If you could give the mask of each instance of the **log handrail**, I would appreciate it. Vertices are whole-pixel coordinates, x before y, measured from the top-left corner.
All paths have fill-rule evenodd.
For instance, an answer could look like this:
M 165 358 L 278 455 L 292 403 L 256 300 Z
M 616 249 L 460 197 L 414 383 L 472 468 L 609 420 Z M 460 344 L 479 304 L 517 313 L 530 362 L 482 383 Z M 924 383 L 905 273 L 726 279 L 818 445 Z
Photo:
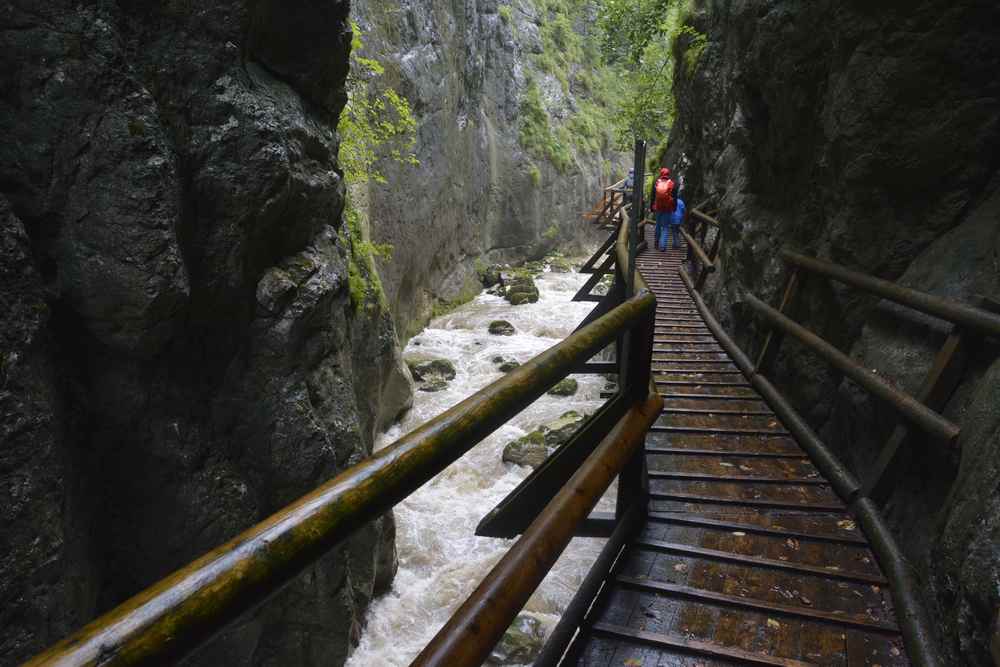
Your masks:
M 814 274 L 818 274 L 938 318 L 993 336 L 1000 336 L 1000 315 L 959 302 L 905 287 L 873 276 L 848 269 L 838 264 L 797 253 L 789 249 L 783 249 L 779 255 L 784 261 Z
M 289 583 L 293 578 L 368 521 L 375 519 L 451 464 L 603 348 L 626 333 L 648 339 L 644 344 L 651 350 L 655 297 L 645 288 L 604 315 L 485 388 L 212 551 L 141 592 L 29 661 L 26 665 L 113 665 L 170 664 L 183 658 L 221 630 Z M 648 372 L 634 376 L 642 385 L 628 394 L 643 405 L 652 386 Z
M 890 588 L 908 656 L 914 664 L 924 667 L 938 667 L 941 663 L 930 620 L 920 598 L 920 587 L 885 521 L 854 475 L 843 465 L 781 392 L 754 366 L 750 359 L 727 334 L 695 288 L 692 279 L 682 267 L 680 276 L 706 324 L 754 389 L 759 392 L 804 449 L 818 469 L 831 483 L 832 488 L 845 503 L 870 541 L 879 563 L 891 583 Z
M 659 416 L 663 406 L 663 398 L 654 392 L 630 409 L 554 498 L 424 649 L 412 664 L 421 667 L 475 667 L 481 665 L 573 537 L 576 528 L 587 516 L 613 480 L 641 449 L 647 431 Z
M 957 440 L 960 430 L 958 426 L 922 404 L 909 394 L 897 388 L 842 352 L 819 336 L 782 314 L 751 294 L 744 297 L 753 310 L 771 325 L 796 338 L 807 347 L 821 356 L 852 380 L 876 396 L 891 404 L 910 421 L 934 436 L 951 445 Z

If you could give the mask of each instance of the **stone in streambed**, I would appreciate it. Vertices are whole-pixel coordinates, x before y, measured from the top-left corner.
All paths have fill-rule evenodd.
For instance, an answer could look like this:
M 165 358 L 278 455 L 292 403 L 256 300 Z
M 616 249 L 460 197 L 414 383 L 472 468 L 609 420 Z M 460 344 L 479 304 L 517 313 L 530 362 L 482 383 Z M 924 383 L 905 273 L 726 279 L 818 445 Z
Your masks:
M 501 356 L 497 356 L 492 359 L 492 362 L 498 366 L 498 370 L 504 373 L 507 373 L 520 366 L 520 363 L 514 359 Z
M 531 664 L 538 657 L 545 642 L 545 635 L 540 621 L 532 616 L 525 614 L 520 614 L 515 619 L 502 638 L 495 647 L 487 660 L 488 665 Z
M 565 378 L 547 391 L 547 394 L 558 396 L 572 396 L 576 394 L 578 390 L 578 381 L 572 378 Z
M 515 334 L 516 330 L 512 324 L 505 320 L 494 320 L 489 325 L 488 330 L 490 334 L 495 335 L 511 336 Z
M 417 385 L 418 390 L 426 392 L 437 392 L 446 388 L 450 380 L 454 379 L 456 372 L 454 365 L 449 360 L 421 355 L 411 355 L 406 358 L 407 365 Z
M 539 297 L 539 292 L 531 275 L 523 270 L 515 273 L 506 273 L 502 274 L 502 283 L 504 291 L 504 297 L 513 305 L 521 305 L 527 303 L 534 303 L 538 301 Z
M 568 411 L 557 419 L 540 426 L 526 435 L 507 444 L 504 449 L 502 459 L 505 463 L 512 463 L 536 468 L 541 465 L 552 451 L 567 441 L 588 417 L 575 411 Z

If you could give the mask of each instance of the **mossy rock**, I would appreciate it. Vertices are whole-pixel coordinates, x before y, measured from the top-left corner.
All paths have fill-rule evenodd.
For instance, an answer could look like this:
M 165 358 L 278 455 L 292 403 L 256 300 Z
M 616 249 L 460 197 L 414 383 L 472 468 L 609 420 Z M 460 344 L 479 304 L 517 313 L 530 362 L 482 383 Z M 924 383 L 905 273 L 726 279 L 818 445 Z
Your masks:
M 421 381 L 431 379 L 437 377 L 447 380 L 452 380 L 456 375 L 456 370 L 452 362 L 446 359 L 440 358 L 434 358 L 423 355 L 415 355 L 406 358 L 406 362 L 415 380 Z
M 578 383 L 576 379 L 566 377 L 546 392 L 550 395 L 561 396 L 572 396 L 576 394 L 578 390 Z
M 494 320 L 489 324 L 488 331 L 491 335 L 513 336 L 516 332 L 515 327 L 509 322 L 505 320 Z
M 501 459 L 506 463 L 512 463 L 536 468 L 544 462 L 551 452 L 566 442 L 579 428 L 588 417 L 575 411 L 568 411 L 557 419 L 542 425 L 521 438 L 510 442 L 505 447 Z
M 493 264 L 483 268 L 478 273 L 483 287 L 488 288 L 498 285 L 501 281 L 501 274 L 503 270 L 502 266 L 498 264 Z
M 504 297 L 513 305 L 521 305 L 527 303 L 534 303 L 538 301 L 539 297 L 539 292 L 532 277 L 525 273 L 516 273 L 512 274 L 503 274 Z
M 574 267 L 569 261 L 562 257 L 554 257 L 549 260 L 549 270 L 554 273 L 570 273 L 574 271 Z
M 444 390 L 448 386 L 448 382 L 446 380 L 439 378 L 435 378 L 418 383 L 417 390 L 425 392 L 436 392 Z
M 487 664 L 493 665 L 532 664 L 540 654 L 545 642 L 545 635 L 541 622 L 532 616 L 525 614 L 519 614 L 494 648 L 487 660 Z
M 455 378 L 456 370 L 452 362 L 446 359 L 433 357 L 421 354 L 406 356 L 405 361 L 417 385 L 417 390 L 427 392 L 437 392 L 446 388 L 449 381 Z
M 496 356 L 491 361 L 498 366 L 498 370 L 504 373 L 508 373 L 521 365 L 517 360 L 511 358 L 500 356 Z

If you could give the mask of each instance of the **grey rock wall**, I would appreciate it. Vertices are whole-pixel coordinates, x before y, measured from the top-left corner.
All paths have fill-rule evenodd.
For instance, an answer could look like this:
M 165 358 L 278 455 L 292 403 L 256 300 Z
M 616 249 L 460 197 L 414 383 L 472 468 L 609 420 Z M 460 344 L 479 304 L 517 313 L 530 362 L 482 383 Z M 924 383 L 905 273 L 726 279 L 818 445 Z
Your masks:
M 981 295 L 1000 295 L 1000 86 L 994 72 L 1000 63 L 1000 7 L 990 2 L 930 3 L 753 0 L 698 2 L 690 21 L 710 39 L 692 76 L 677 68 L 678 118 L 664 162 L 680 169 L 691 200 L 714 194 L 725 228 L 720 273 L 709 281 L 708 296 L 715 309 L 746 351 L 759 350 L 763 332 L 741 300 L 748 290 L 776 304 L 785 276 L 776 249 L 787 245 L 914 288 L 972 303 Z M 975 346 L 968 373 L 945 412 L 963 428 L 960 449 L 952 452 L 922 438 L 915 439 L 902 479 L 886 508 L 898 537 L 922 582 L 949 665 L 989 665 L 989 635 L 1000 604 L 1000 435 L 997 429 L 998 405 L 997 345 L 995 341 Z M 866 365 L 915 394 L 946 332 L 945 324 L 821 280 L 809 280 L 802 294 L 796 317 Z M 793 342 L 787 342 L 774 375 L 792 399 L 863 480 L 894 424 L 896 416 Z
M 564 92 L 556 78 L 539 71 L 530 56 L 540 51 L 539 24 L 548 19 L 535 0 L 389 1 L 355 0 L 353 14 L 365 33 L 366 51 L 385 62 L 387 82 L 409 100 L 418 123 L 416 153 L 420 166 L 403 166 L 387 162 L 381 165 L 389 183 L 373 188 L 368 199 L 372 239 L 395 246 L 391 261 L 378 264 L 399 330 L 407 335 L 417 332 L 427 320 L 435 302 L 469 298 L 481 289 L 475 266 L 541 257 L 548 250 L 576 251 L 596 242 L 599 236 L 581 222 L 581 215 L 590 209 L 608 180 L 606 159 L 616 177 L 624 175 L 624 157 L 615 152 L 576 154 L 567 174 L 560 173 L 550 162 L 529 156 L 518 140 L 526 76 L 538 79 L 553 123 L 563 122 L 588 94 L 573 87 Z M 583 34 L 590 26 L 581 19 L 574 27 Z M 511 19 L 500 16 L 503 6 Z M 533 179 L 532 164 L 540 171 Z
M 15 664 L 243 529 L 370 453 L 375 432 L 404 409 L 410 394 L 390 314 L 351 306 L 347 288 L 347 250 L 340 234 L 344 188 L 337 164 L 336 122 L 343 103 L 349 44 L 347 1 L 287 3 L 264 1 L 85 3 L 20 0 L 0 6 L 0 153 L 0 439 L 0 664 Z M 339 664 L 351 648 L 370 598 L 388 586 L 395 566 L 392 517 L 366 527 L 296 580 L 287 590 L 191 659 L 191 664 Z

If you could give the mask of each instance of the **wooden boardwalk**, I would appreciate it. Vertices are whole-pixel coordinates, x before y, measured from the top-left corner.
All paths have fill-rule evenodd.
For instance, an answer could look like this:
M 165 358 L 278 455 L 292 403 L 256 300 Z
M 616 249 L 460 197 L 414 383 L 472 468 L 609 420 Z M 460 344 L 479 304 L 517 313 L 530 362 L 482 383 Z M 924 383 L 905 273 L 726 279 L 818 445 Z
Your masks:
M 864 538 L 830 487 L 709 332 L 677 274 L 685 250 L 654 251 L 651 246 L 638 257 L 638 267 L 659 301 L 652 367 L 658 389 L 665 399 L 664 414 L 645 440 L 651 497 L 644 526 L 623 551 L 563 664 L 626 667 L 738 665 L 909 665 L 893 612 L 888 584 Z

